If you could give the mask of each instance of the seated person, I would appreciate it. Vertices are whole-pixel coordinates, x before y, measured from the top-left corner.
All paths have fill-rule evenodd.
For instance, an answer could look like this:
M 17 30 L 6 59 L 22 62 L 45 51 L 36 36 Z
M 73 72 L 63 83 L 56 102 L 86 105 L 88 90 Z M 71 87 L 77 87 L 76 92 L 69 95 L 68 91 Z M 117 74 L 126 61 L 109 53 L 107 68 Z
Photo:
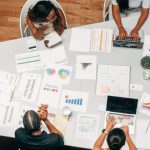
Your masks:
M 66 22 L 65 17 L 61 9 L 57 8 L 49 1 L 39 1 L 34 7 L 29 9 L 28 14 L 26 18 L 27 23 L 30 29 L 32 34 L 35 38 L 40 40 L 44 38 L 44 35 L 51 33 L 52 31 L 56 31 L 59 35 L 61 35 L 66 27 Z
M 147 19 L 149 14 L 150 0 L 112 0 L 112 13 L 115 21 L 118 27 L 119 31 L 119 35 L 120 39 L 122 39 L 126 37 L 127 35 L 127 33 L 125 29 L 122 24 L 121 19 L 120 12 L 126 15 L 130 14 L 131 13 L 135 13 L 133 12 L 137 11 L 141 10 L 141 14 L 136 25 L 135 26 L 132 30 L 130 34 L 130 36 L 134 38 L 135 41 L 138 37 L 138 32 L 144 23 Z
M 97 140 L 94 145 L 93 150 L 105 150 L 101 148 L 103 147 L 102 146 L 106 137 L 107 137 L 107 141 L 109 148 L 105 149 L 108 150 L 121 150 L 122 146 L 126 144 L 125 143 L 126 140 L 129 147 L 129 150 L 137 150 L 131 139 L 129 134 L 129 130 L 128 126 L 124 126 L 120 128 L 114 128 L 113 130 L 113 128 L 115 125 L 115 118 L 113 117 L 109 117 L 107 120 L 106 130 L 105 128 L 103 131 L 101 132 L 103 132 Z
M 64 144 L 63 140 L 63 136 L 61 132 L 56 129 L 50 122 L 47 117 L 48 116 L 47 105 L 42 105 L 39 109 L 37 114 L 35 111 L 31 110 L 27 111 L 24 116 L 23 119 L 24 128 L 18 128 L 15 132 L 15 136 L 16 142 L 20 150 L 57 150 L 57 148 L 63 146 Z M 41 121 L 43 121 L 46 125 L 50 132 L 50 134 L 46 133 L 45 131 L 41 131 Z

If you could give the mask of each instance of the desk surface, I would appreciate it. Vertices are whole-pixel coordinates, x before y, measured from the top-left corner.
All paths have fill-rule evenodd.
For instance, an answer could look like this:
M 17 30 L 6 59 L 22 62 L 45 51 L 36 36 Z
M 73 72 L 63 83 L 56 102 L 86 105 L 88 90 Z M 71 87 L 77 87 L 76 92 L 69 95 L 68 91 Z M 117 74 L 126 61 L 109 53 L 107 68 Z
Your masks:
M 99 130 L 100 132 L 103 128 L 104 116 L 104 112 L 99 112 L 98 109 L 99 104 L 106 104 L 106 96 L 98 96 L 95 94 L 96 80 L 82 80 L 75 79 L 75 67 L 76 61 L 74 56 L 77 55 L 86 54 L 88 53 L 77 52 L 73 52 L 69 51 L 69 46 L 71 34 L 71 29 L 67 29 L 62 36 L 63 42 L 68 60 L 68 65 L 72 65 L 73 69 L 71 77 L 70 84 L 66 86 L 62 87 L 64 88 L 77 91 L 84 91 L 89 93 L 88 104 L 87 110 L 86 113 L 91 114 L 97 114 L 100 116 L 99 125 Z M 143 91 L 149 93 L 150 93 L 150 82 L 145 80 L 143 80 L 142 73 L 142 69 L 140 65 L 140 60 L 142 56 L 142 50 L 126 48 L 120 48 L 112 47 L 111 52 L 112 53 L 96 53 L 90 52 L 87 54 L 91 54 L 97 56 L 97 63 L 100 64 L 123 65 L 127 65 L 131 66 L 131 82 L 129 83 L 134 83 L 138 84 L 143 85 Z M 14 55 L 18 53 L 22 53 L 27 52 L 26 39 L 27 38 L 21 38 L 19 39 L 9 41 L 1 42 L 0 43 L 0 49 L 1 53 L 0 58 L 0 70 L 2 70 L 7 71 L 12 73 L 16 73 L 16 68 Z M 76 117 L 77 113 L 73 112 L 73 114 L 69 122 L 65 137 L 65 144 L 67 145 L 80 147 L 91 148 L 91 146 L 87 145 L 87 143 L 79 142 L 81 141 L 75 142 L 73 140 L 74 132 L 73 128 L 75 127 L 76 123 Z M 114 21 L 108 21 L 108 22 L 92 24 L 84 26 L 82 27 L 87 28 L 107 28 L 114 29 L 115 25 Z M 134 26 L 138 19 L 138 17 L 134 16 L 136 17 L 123 18 L 123 23 L 128 29 L 128 25 L 131 25 L 130 29 Z M 0 135 L 9 136 L 13 137 L 13 131 L 10 129 L 0 128 Z M 149 25 L 150 27 L 150 18 L 149 18 L 143 27 L 145 35 L 146 34 L 150 34 Z M 130 91 L 130 97 L 136 98 L 140 98 L 142 94 L 142 92 L 132 91 Z M 37 41 L 38 50 L 46 49 L 42 41 Z M 141 118 L 145 118 L 147 117 L 143 115 L 138 112 L 137 116 Z M 31 37 L 26 37 L 29 38 Z M 134 138 L 135 134 L 133 137 Z

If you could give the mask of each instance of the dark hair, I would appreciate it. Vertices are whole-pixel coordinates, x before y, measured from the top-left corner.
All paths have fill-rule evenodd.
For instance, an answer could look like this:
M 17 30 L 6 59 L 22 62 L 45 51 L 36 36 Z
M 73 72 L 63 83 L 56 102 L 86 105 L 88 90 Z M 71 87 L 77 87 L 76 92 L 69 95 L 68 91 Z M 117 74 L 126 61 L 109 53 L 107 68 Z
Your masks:
M 129 9 L 129 0 L 117 0 L 117 2 L 119 6 L 120 12 L 124 12 L 125 10 Z
M 36 22 L 40 22 L 47 21 L 47 19 L 46 19 L 50 12 L 54 9 L 56 16 L 57 14 L 57 10 L 55 6 L 49 1 L 41 1 L 37 2 L 35 6 L 33 8 L 29 9 L 28 14 L 29 19 L 32 21 Z
M 26 112 L 23 118 L 23 122 L 25 129 L 29 132 L 36 131 L 40 129 L 40 119 L 38 115 L 35 111 L 31 110 L 30 110 Z
M 110 131 L 107 137 L 107 142 L 109 146 L 110 150 L 120 150 L 121 147 L 125 144 L 126 138 L 126 137 L 123 130 L 119 128 L 115 128 L 111 131 Z

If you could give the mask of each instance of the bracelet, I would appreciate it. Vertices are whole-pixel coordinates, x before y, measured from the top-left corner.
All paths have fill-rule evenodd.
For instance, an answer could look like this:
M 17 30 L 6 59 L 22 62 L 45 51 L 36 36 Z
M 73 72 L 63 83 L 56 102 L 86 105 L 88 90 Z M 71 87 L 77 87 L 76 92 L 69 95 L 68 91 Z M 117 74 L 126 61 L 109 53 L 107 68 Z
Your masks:
M 118 28 L 120 29 L 119 30 L 122 28 L 125 28 L 122 26 Z

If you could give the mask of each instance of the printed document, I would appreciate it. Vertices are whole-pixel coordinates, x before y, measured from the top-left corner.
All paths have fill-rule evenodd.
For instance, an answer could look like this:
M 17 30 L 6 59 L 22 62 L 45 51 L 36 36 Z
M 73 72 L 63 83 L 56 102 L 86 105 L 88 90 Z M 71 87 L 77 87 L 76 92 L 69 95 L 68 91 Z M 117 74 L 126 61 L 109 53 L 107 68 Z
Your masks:
M 123 66 L 105 65 L 98 65 L 97 79 L 96 92 L 97 95 L 108 95 L 115 96 L 128 97 L 129 95 L 130 76 L 130 66 Z

